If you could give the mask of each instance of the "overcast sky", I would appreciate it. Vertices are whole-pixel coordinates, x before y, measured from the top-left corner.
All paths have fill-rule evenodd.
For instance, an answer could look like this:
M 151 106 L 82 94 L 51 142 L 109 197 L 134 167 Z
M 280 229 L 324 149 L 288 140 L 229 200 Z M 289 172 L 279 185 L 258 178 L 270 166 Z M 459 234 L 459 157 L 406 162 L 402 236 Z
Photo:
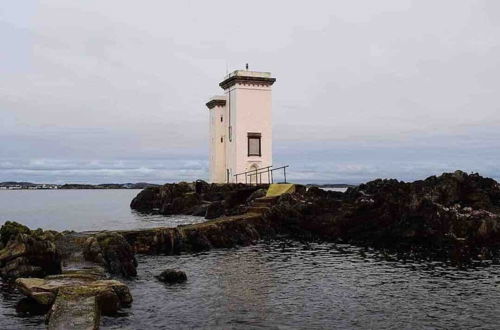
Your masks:
M 410 180 L 457 169 L 500 178 L 500 1 L 463 0 L 323 1 L 115 1 L 23 1 L 0 2 L 0 181 L 12 180 L 42 182 L 167 182 L 208 177 L 208 112 L 204 104 L 210 96 L 223 92 L 218 85 L 228 70 L 242 69 L 247 61 L 253 70 L 271 72 L 277 79 L 273 93 L 274 165 L 290 164 L 290 179 L 303 182 L 339 182 L 356 183 L 380 177 Z

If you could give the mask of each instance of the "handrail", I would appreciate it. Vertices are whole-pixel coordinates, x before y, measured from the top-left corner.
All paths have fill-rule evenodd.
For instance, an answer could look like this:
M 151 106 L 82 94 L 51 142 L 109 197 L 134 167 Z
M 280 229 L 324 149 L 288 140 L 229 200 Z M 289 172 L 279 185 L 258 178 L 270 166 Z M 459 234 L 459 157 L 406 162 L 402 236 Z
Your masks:
M 238 176 L 243 175 L 245 176 L 245 183 L 248 184 L 248 180 L 249 176 L 251 182 L 252 176 L 255 176 L 255 184 L 258 185 L 260 180 L 260 184 L 262 184 L 262 175 L 263 173 L 267 173 L 268 182 L 269 184 L 274 183 L 274 179 L 273 172 L 279 170 L 283 169 L 284 179 L 284 183 L 287 183 L 286 176 L 286 168 L 290 167 L 287 165 L 276 168 L 273 168 L 272 169 L 273 165 L 261 168 L 260 168 L 253 170 L 242 172 L 234 175 L 236 183 L 238 183 Z

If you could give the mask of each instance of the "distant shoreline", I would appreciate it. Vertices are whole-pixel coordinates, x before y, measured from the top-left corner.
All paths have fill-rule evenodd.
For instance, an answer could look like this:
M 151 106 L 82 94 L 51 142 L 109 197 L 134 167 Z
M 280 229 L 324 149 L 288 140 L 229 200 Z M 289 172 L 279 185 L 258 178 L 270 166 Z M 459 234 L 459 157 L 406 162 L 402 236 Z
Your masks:
M 0 190 L 94 190 L 117 189 L 143 189 L 150 187 L 160 186 L 160 184 L 155 184 L 143 182 L 135 183 L 124 183 L 122 184 L 118 183 L 96 184 L 78 184 L 74 183 L 58 184 L 39 183 L 23 182 L 9 181 L 7 182 L 0 182 Z M 316 184 L 310 183 L 304 185 L 308 188 L 313 186 L 321 188 L 347 188 L 354 187 L 357 185 L 347 184 Z
M 70 183 L 64 184 L 40 184 L 28 182 L 0 182 L 0 190 L 85 190 L 94 190 L 117 189 L 143 189 L 149 187 L 158 186 L 157 184 L 145 183 L 142 182 L 138 183 L 130 183 L 118 184 L 114 183 L 108 184 L 74 184 Z

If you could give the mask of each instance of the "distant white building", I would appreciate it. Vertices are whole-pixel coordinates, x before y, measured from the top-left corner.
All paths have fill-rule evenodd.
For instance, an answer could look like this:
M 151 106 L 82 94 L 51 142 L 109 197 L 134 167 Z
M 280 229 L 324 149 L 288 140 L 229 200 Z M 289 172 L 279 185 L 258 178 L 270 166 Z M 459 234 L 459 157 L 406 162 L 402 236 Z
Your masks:
M 209 157 L 209 181 L 216 183 L 236 182 L 236 174 L 272 166 L 272 86 L 276 79 L 267 72 L 257 72 L 245 70 L 238 70 L 231 73 L 219 84 L 224 90 L 224 96 L 215 96 L 206 104 L 210 113 L 209 128 L 210 134 Z M 254 181 L 256 176 L 245 177 L 244 175 L 238 178 L 238 182 L 249 182 Z M 260 174 L 262 182 L 268 182 L 267 173 Z

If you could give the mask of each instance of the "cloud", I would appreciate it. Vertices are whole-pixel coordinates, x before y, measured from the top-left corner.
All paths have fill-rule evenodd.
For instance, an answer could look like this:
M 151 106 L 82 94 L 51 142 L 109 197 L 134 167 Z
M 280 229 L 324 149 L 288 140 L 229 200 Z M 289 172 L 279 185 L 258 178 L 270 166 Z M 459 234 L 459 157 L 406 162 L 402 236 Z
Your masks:
M 208 114 L 204 104 L 208 97 L 221 92 L 218 84 L 226 71 L 243 67 L 249 61 L 251 69 L 273 72 L 275 76 L 273 113 L 275 161 L 280 164 L 291 164 L 291 176 L 299 180 L 363 181 L 378 176 L 396 177 L 408 179 L 456 168 L 475 170 L 498 177 L 498 157 L 500 122 L 500 31 L 498 7 L 493 1 L 463 1 L 447 0 L 436 2 L 402 0 L 368 1 L 317 1 L 313 3 L 282 1 L 254 1 L 251 6 L 233 1 L 149 1 L 145 4 L 131 1 L 49 1 L 1 2 L 0 9 L 0 33 L 3 37 L 2 70 L 0 77 L 0 155 L 0 179 L 54 181 L 162 181 L 206 177 Z

